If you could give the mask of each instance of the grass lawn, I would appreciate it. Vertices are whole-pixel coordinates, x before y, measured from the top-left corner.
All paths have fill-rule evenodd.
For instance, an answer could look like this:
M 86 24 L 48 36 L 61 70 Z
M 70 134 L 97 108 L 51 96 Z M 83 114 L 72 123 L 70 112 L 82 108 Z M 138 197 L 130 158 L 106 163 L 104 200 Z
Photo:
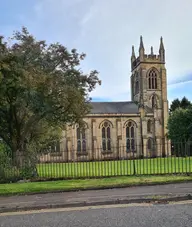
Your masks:
M 37 166 L 38 172 L 40 177 L 47 178 L 71 177 L 73 178 L 82 177 L 117 176 L 130 175 L 134 175 L 134 173 L 138 175 L 163 174 L 180 173 L 188 173 L 192 172 L 192 157 L 182 158 L 184 157 L 169 157 L 167 158 L 141 159 L 135 160 L 105 161 L 90 162 L 62 163 L 58 163 L 40 164 Z
M 85 189 L 96 188 L 100 187 L 101 188 L 127 186 L 141 185 L 148 184 L 146 185 L 155 184 L 170 183 L 186 181 L 192 181 L 192 176 L 184 176 L 186 175 L 174 176 L 167 175 L 165 176 L 140 176 L 116 177 L 96 179 L 91 179 L 69 180 L 58 181 L 36 182 L 20 183 L 4 184 L 0 184 L 0 195 L 26 194 L 29 193 L 47 192 L 56 191 L 65 191 Z

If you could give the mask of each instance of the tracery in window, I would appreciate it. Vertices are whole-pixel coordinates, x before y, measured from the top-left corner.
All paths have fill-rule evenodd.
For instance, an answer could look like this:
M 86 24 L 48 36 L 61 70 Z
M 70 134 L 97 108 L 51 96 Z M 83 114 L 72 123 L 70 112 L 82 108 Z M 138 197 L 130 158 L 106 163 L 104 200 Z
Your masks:
M 136 147 L 135 136 L 136 129 L 135 125 L 136 126 L 134 122 L 130 121 L 128 121 L 125 128 L 126 128 L 126 148 L 127 152 L 132 152 L 136 151 Z
M 102 147 L 103 151 L 111 151 L 111 126 L 110 122 L 106 121 L 105 120 L 101 126 L 102 140 Z
M 77 127 L 76 131 L 77 137 L 77 152 L 86 152 L 86 137 L 85 128 L 83 128 Z
M 156 69 L 151 69 L 148 75 L 148 89 L 157 89 L 157 74 L 155 70 Z

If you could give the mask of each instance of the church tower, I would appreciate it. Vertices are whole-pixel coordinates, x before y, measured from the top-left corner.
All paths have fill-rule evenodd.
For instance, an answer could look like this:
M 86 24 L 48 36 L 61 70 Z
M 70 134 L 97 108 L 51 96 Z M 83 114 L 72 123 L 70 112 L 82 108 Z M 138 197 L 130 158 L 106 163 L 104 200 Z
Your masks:
M 150 54 L 145 54 L 145 50 L 142 35 L 140 38 L 139 55 L 137 58 L 135 54 L 134 46 L 132 46 L 131 67 L 131 97 L 132 101 L 136 102 L 139 106 L 141 116 L 142 134 L 142 138 L 144 150 L 145 155 L 151 155 L 152 152 L 154 156 L 169 155 L 170 153 L 170 147 L 169 142 L 167 139 L 167 129 L 168 111 L 167 88 L 167 78 L 165 64 L 165 51 L 162 36 L 160 39 L 159 55 L 154 54 L 153 48 L 152 46 Z

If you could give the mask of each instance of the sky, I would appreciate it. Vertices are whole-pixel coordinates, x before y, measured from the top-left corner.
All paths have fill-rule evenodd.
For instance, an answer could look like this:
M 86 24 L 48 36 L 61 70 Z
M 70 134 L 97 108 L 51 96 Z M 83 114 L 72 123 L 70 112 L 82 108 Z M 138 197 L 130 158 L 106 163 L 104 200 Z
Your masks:
M 136 53 L 138 56 L 139 40 L 141 34 L 143 38 L 146 53 L 150 53 L 150 47 L 154 46 L 154 52 L 158 54 L 160 39 L 161 35 L 163 37 L 166 54 L 166 62 L 168 86 L 168 96 L 169 102 L 176 98 L 181 98 L 185 96 L 192 101 L 192 30 L 191 26 L 192 16 L 191 10 L 192 6 L 192 0 L 91 0 L 0 0 L 1 5 L 0 24 L 0 35 L 9 36 L 16 30 L 20 30 L 22 26 L 26 26 L 30 32 L 38 39 L 42 39 L 48 42 L 59 42 L 70 49 L 75 48 L 80 52 L 84 52 L 88 55 L 82 63 L 81 68 L 86 72 L 95 69 L 99 72 L 99 77 L 102 82 L 102 86 L 97 86 L 95 90 L 90 94 L 94 101 L 123 101 L 130 100 L 130 82 L 131 70 L 130 66 L 131 48 L 134 44 Z

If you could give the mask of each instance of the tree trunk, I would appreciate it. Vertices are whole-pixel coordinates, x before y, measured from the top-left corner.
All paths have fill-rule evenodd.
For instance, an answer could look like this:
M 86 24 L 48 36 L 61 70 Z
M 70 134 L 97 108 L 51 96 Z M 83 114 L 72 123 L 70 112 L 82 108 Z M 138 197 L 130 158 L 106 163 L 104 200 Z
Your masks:
M 17 143 L 13 143 L 14 145 L 12 148 L 13 160 L 13 164 L 16 168 L 20 178 L 26 179 L 30 179 L 38 176 L 36 165 L 38 161 L 37 159 L 37 155 L 36 153 L 30 145 L 26 139 L 22 144 L 22 141 L 18 141 L 17 139 Z
M 13 162 L 14 166 L 15 166 L 20 169 L 21 168 L 24 166 L 24 152 L 20 151 L 21 150 L 16 150 L 16 152 L 13 152 Z

